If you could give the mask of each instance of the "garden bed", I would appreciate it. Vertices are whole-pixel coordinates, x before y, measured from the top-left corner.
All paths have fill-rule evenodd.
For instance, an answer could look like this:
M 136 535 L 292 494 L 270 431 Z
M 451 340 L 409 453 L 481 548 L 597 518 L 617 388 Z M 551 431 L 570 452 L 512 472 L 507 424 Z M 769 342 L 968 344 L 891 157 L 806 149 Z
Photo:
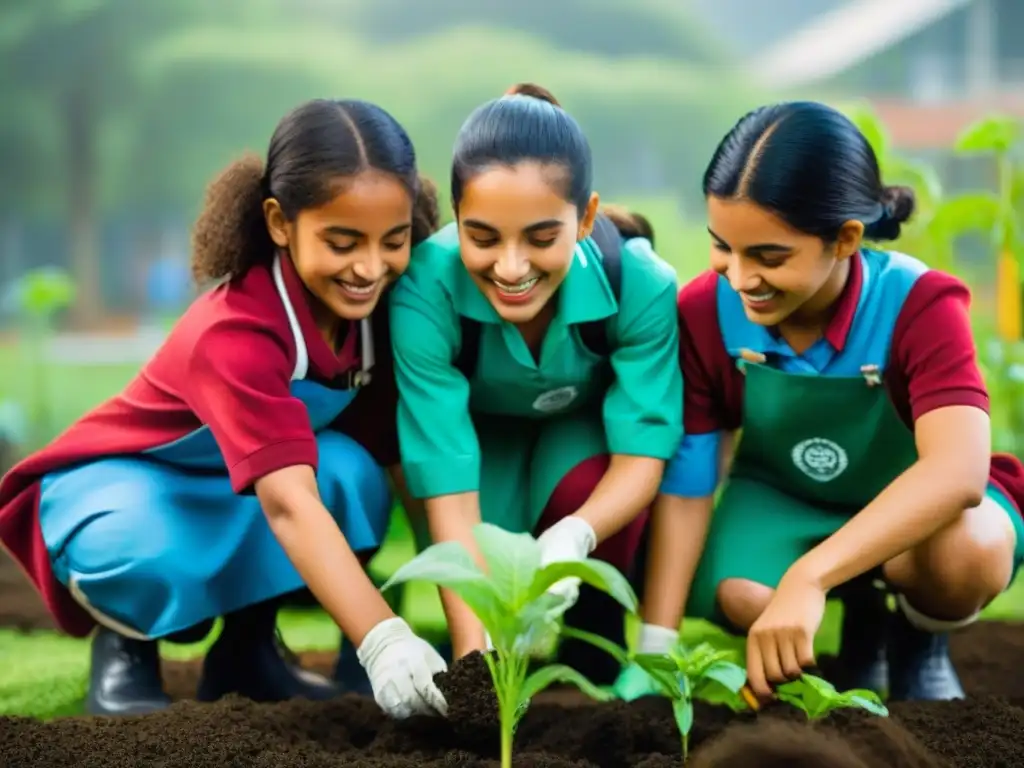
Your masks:
M 420 766 L 497 766 L 498 728 L 486 668 L 478 656 L 458 664 L 439 681 L 451 706 L 450 720 L 418 719 L 399 724 L 386 719 L 371 700 L 351 696 L 332 703 L 291 702 L 279 705 L 258 705 L 236 699 L 205 706 L 182 700 L 167 712 L 143 718 L 121 720 L 70 718 L 45 724 L 29 719 L 0 719 L 0 762 L 7 768 L 160 766 L 164 768 L 224 768 L 243 765 L 276 768 L 345 766 L 392 768 Z M 1024 626 L 985 622 L 955 636 L 954 653 L 971 698 L 961 702 L 892 704 L 888 720 L 843 710 L 812 727 L 801 720 L 803 714 L 781 705 L 770 706 L 758 716 L 736 715 L 699 704 L 692 739 L 691 766 L 773 766 L 827 768 L 962 766 L 993 768 L 1024 765 Z M 631 703 L 595 704 L 563 690 L 540 695 L 517 729 L 515 765 L 534 768 L 607 768 L 679 766 L 680 742 L 667 700 L 653 698 Z M 168 687 L 177 698 L 187 698 L 195 688 L 197 663 L 165 662 Z M 333 664 L 333 654 L 306 654 L 306 665 L 325 671 Z

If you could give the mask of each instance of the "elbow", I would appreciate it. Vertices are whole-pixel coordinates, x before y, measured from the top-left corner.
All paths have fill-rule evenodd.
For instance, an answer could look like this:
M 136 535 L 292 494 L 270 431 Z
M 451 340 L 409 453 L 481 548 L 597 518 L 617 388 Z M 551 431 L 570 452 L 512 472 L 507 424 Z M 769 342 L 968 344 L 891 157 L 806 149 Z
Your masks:
M 965 462 L 961 460 L 937 463 L 933 470 L 936 488 L 942 488 L 951 508 L 960 511 L 976 507 L 982 503 L 988 487 L 989 479 L 989 464 L 971 466 L 976 462 Z

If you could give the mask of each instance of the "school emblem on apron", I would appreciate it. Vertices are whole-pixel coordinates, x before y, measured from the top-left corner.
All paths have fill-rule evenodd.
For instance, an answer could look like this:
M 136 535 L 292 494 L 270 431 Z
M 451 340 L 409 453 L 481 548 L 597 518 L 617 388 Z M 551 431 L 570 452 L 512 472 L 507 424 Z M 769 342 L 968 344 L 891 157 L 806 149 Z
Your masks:
M 828 482 L 839 476 L 848 467 L 848 457 L 844 449 L 834 442 L 824 438 L 810 438 L 799 443 L 794 447 L 791 454 L 794 465 L 810 478 L 819 482 Z
M 543 412 L 552 412 L 562 410 L 576 399 L 578 392 L 576 386 L 566 386 L 543 393 L 536 398 L 532 406 L 535 410 Z

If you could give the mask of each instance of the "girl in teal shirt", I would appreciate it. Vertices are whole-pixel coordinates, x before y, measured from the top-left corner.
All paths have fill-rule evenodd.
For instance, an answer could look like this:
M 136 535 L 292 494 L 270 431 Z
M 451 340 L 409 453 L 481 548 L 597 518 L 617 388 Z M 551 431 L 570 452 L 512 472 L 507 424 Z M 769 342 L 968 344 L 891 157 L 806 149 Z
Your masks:
M 477 109 L 465 122 L 456 141 L 452 174 L 452 197 L 457 221 L 417 248 L 406 276 L 396 285 L 390 308 L 399 395 L 398 425 L 404 477 L 413 498 L 425 500 L 425 519 L 415 520 L 421 540 L 458 540 L 475 552 L 471 528 L 482 520 L 512 531 L 538 533 L 545 562 L 598 557 L 628 572 L 665 465 L 682 439 L 682 380 L 679 368 L 675 272 L 653 253 L 649 227 L 642 218 L 617 215 L 619 229 L 598 212 L 598 195 L 592 191 L 591 152 L 581 128 L 544 89 L 522 85 Z M 567 598 L 566 622 L 623 643 L 623 616 L 605 596 L 568 580 L 553 587 Z M 455 658 L 486 647 L 485 630 L 463 603 L 442 590 Z M 615 661 L 578 643 L 564 643 L 559 654 L 598 683 L 615 680 Z

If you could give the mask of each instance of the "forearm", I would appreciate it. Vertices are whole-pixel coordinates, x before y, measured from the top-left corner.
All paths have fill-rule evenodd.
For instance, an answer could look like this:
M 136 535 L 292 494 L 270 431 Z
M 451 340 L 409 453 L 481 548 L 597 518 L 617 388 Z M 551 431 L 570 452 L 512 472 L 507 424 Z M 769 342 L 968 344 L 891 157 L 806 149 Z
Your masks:
M 652 509 L 649 554 L 645 577 L 647 585 L 642 613 L 644 623 L 677 630 L 681 624 L 695 573 L 704 548 L 713 508 L 713 496 L 693 499 L 663 494 L 658 497 Z
M 462 544 L 483 569 L 485 564 L 473 536 L 473 527 L 481 521 L 478 492 L 471 492 L 437 497 L 426 500 L 425 506 L 431 538 L 435 542 L 456 541 Z M 457 659 L 475 650 L 482 650 L 485 646 L 485 632 L 479 620 L 467 605 L 450 590 L 440 589 L 440 595 L 453 645 L 453 653 Z
M 261 500 L 270 528 L 299 574 L 310 590 L 345 635 L 358 647 L 369 631 L 381 621 L 395 617 L 393 612 L 367 575 L 362 564 L 347 543 L 336 522 L 322 503 L 312 481 L 312 487 L 301 485 L 292 488 L 286 493 L 264 494 Z
M 587 522 L 594 530 L 597 541 L 601 542 L 617 533 L 629 523 L 655 499 L 664 468 L 664 461 L 647 457 L 616 454 L 611 457 L 609 469 L 595 487 L 589 498 L 574 514 Z
M 831 589 L 882 564 L 921 543 L 952 522 L 965 510 L 980 503 L 983 495 L 983 489 L 964 479 L 964 473 L 950 462 L 920 460 L 902 473 L 870 503 L 831 536 L 797 561 L 792 568 L 827 590 Z

